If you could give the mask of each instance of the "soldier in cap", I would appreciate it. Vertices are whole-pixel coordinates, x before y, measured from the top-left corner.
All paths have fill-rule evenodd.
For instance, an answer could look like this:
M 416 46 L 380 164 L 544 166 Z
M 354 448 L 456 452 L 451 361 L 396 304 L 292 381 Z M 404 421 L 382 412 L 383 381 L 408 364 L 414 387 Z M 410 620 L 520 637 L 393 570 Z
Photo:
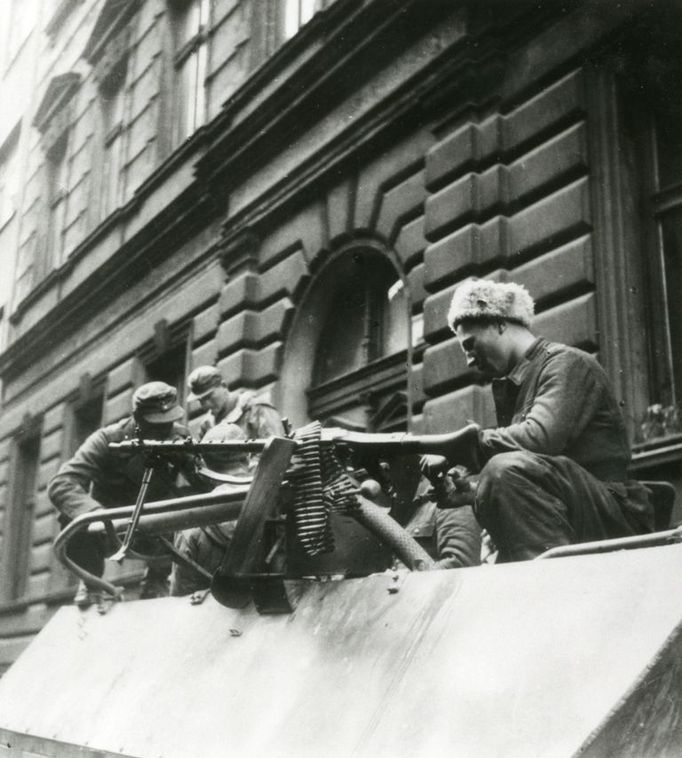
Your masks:
M 285 432 L 281 417 L 267 398 L 248 391 L 236 392 L 229 389 L 217 367 L 206 365 L 194 369 L 188 377 L 189 401 L 198 400 L 203 410 L 209 413 L 201 425 L 197 436 L 200 441 L 209 429 L 219 423 L 236 424 L 244 433 L 247 439 L 267 438 L 271 436 L 283 436 Z
M 198 400 L 208 415 L 202 423 L 196 436 L 200 441 L 211 442 L 265 438 L 285 435 L 285 428 L 279 415 L 266 397 L 258 397 L 252 392 L 233 392 L 229 390 L 220 372 L 216 367 L 205 365 L 195 369 L 188 378 L 189 400 Z M 174 546 L 184 555 L 212 573 L 217 569 L 227 548 L 230 544 L 236 523 L 231 521 L 211 527 L 193 528 L 177 533 Z M 248 475 L 257 459 L 245 455 L 223 454 L 203 455 L 208 467 L 219 473 L 235 475 Z M 171 595 L 184 595 L 205 589 L 209 584 L 202 575 L 184 565 L 176 563 L 173 567 L 171 579 Z
M 47 495 L 59 513 L 59 522 L 63 527 L 76 517 L 91 510 L 134 504 L 143 477 L 144 463 L 140 455 L 111 450 L 108 443 L 141 438 L 169 440 L 187 438 L 188 431 L 178 423 L 184 416 L 184 411 L 177 403 L 176 389 L 164 382 L 154 381 L 140 386 L 133 394 L 131 416 L 97 430 L 89 436 L 49 482 Z M 104 570 L 105 542 L 99 536 L 86 533 L 77 534 L 69 543 L 69 557 L 92 574 L 101 576 Z M 147 501 L 166 499 L 174 496 L 179 470 L 170 465 L 155 467 L 147 494 Z M 164 593 L 168 568 L 149 566 L 141 590 L 141 597 L 153 597 Z M 82 606 L 88 606 L 95 598 L 82 581 L 76 593 L 75 601 Z M 189 461 L 179 463 L 181 471 L 191 478 L 192 468 Z
M 498 547 L 498 561 L 528 560 L 555 546 L 649 532 L 653 529 L 653 511 L 644 486 L 627 478 L 630 451 L 622 415 L 605 371 L 593 356 L 581 350 L 535 336 L 530 329 L 535 305 L 525 288 L 515 283 L 472 279 L 461 284 L 454 293 L 447 319 L 466 357 L 467 365 L 490 377 L 499 427 L 475 430 L 468 460 L 456 461 L 479 473 L 478 484 L 467 493 L 441 484 L 440 505 L 456 505 L 468 501 L 474 503 L 475 515 Z
M 218 569 L 234 535 L 237 520 L 231 520 L 222 523 L 182 530 L 175 535 L 174 545 L 180 553 L 212 574 Z M 238 452 L 205 452 L 202 456 L 207 468 L 211 471 L 232 476 L 245 478 L 245 482 L 250 481 L 250 462 L 248 453 Z M 209 588 L 209 580 L 197 571 L 182 563 L 174 562 L 171 575 L 170 593 L 175 596 L 190 594 Z M 246 440 L 245 432 L 236 424 L 223 421 L 208 430 L 202 441 L 212 443 Z M 234 490 L 235 485 L 223 483 L 215 487 L 214 492 Z

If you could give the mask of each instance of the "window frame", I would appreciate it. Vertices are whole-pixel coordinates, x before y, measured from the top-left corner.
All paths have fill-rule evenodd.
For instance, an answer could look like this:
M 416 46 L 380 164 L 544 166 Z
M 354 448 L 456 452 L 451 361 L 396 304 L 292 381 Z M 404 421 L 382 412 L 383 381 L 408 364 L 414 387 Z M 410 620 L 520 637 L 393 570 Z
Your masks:
M 5 516 L 4 543 L 2 573 L 0 584 L 2 591 L 2 603 L 8 603 L 21 600 L 28 596 L 30 573 L 30 560 L 38 485 L 42 440 L 42 419 L 29 419 L 12 439 L 10 455 L 10 475 L 8 493 L 8 504 Z
M 315 277 L 308 284 L 287 337 L 281 374 L 278 400 L 284 414 L 297 426 L 314 419 L 359 430 L 380 431 L 406 430 L 411 422 L 412 373 L 411 369 L 413 353 L 411 326 L 411 301 L 404 273 L 396 256 L 379 240 L 357 238 L 340 247 L 320 266 Z M 353 254 L 353 250 L 364 250 L 380 259 L 395 271 L 396 279 L 403 282 L 404 291 L 405 347 L 387 355 L 373 356 L 348 372 L 322 380 L 315 380 L 314 368 L 327 317 L 326 312 L 334 298 L 331 290 L 348 264 L 342 258 Z
M 210 44 L 212 26 L 214 18 L 214 0 L 174 0 L 168 4 L 173 45 L 172 64 L 174 92 L 177 96 L 172 110 L 171 133 L 171 144 L 175 148 L 182 144 L 207 123 L 208 113 L 208 95 L 210 59 Z M 187 39 L 179 41 L 183 28 L 194 8 L 198 8 L 199 21 L 197 30 Z M 195 67 L 191 92 L 184 77 L 192 74 L 189 67 Z

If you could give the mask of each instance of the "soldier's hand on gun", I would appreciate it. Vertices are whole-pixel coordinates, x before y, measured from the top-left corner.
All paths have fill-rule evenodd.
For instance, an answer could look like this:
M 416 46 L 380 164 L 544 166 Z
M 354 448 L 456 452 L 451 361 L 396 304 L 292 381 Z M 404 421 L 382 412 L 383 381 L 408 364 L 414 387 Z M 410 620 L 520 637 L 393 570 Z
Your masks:
M 468 505 L 473 505 L 477 483 L 465 466 L 450 466 L 446 458 L 438 455 L 429 454 L 420 457 L 420 468 L 423 475 L 431 482 L 433 498 L 439 508 L 453 508 Z

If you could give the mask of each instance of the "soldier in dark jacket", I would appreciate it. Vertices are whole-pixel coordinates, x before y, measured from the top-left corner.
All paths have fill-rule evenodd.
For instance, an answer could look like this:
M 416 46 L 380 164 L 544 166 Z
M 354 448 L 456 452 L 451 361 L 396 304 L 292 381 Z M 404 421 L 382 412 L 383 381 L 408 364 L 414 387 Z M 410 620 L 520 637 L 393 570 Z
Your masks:
M 140 489 L 145 463 L 141 455 L 134 453 L 123 453 L 109 448 L 109 443 L 142 438 L 153 439 L 181 439 L 187 437 L 187 430 L 177 422 L 184 416 L 184 410 L 177 404 L 175 388 L 162 382 L 151 382 L 138 387 L 133 396 L 133 415 L 95 431 L 87 438 L 70 459 L 63 464 L 48 485 L 48 493 L 52 503 L 59 512 L 59 522 L 63 527 L 76 517 L 93 510 L 134 504 Z M 75 536 L 69 543 L 68 554 L 73 561 L 94 575 L 101 576 L 104 570 L 105 542 L 100 536 L 83 532 Z M 171 498 L 177 493 L 175 487 L 179 471 L 174 465 L 155 465 L 145 500 L 150 501 Z M 168 567 L 156 573 L 148 567 L 141 593 L 143 597 L 152 597 L 162 593 Z M 94 598 L 82 581 L 78 588 L 75 599 L 78 604 L 84 606 L 90 604 Z M 190 465 L 184 461 L 189 476 Z
M 467 461 L 457 461 L 480 473 L 477 488 L 470 491 L 478 520 L 489 532 L 499 551 L 498 561 L 529 560 L 553 546 L 646 533 L 653 529 L 653 510 L 643 486 L 627 477 L 630 452 L 623 419 L 607 377 L 597 360 L 584 351 L 535 337 L 529 329 L 535 306 L 528 292 L 517 284 L 470 279 L 458 287 L 453 297 L 448 319 L 469 364 L 491 379 L 499 427 L 479 430 Z M 463 501 L 461 493 L 450 490 L 455 505 Z

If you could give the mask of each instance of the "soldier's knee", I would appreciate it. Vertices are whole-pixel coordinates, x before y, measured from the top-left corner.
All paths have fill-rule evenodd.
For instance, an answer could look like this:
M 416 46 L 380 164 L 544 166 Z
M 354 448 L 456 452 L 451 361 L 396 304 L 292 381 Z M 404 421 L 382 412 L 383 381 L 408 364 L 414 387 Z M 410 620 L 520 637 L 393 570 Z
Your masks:
M 513 451 L 495 455 L 488 461 L 481 471 L 479 479 L 479 488 L 490 488 L 496 485 L 505 484 L 527 470 L 530 462 L 528 454 L 521 451 Z

